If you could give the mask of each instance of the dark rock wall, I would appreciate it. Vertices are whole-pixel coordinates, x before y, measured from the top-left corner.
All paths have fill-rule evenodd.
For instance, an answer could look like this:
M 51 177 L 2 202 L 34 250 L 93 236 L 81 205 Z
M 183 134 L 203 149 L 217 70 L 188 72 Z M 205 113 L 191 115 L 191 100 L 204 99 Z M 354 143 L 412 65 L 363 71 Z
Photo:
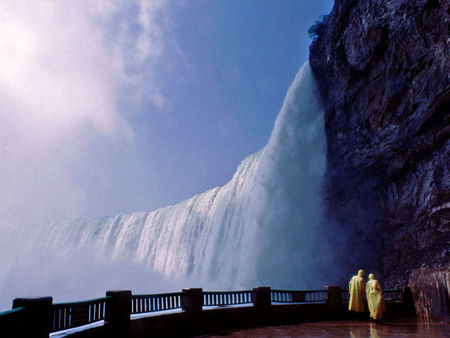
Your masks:
M 417 316 L 421 319 L 427 321 L 445 321 L 450 322 L 450 271 L 447 269 L 438 269 L 422 268 L 412 272 L 409 279 L 409 284 L 411 288 L 414 300 Z
M 325 229 L 332 247 L 330 254 L 335 257 L 334 273 L 340 275 L 343 281 L 361 268 L 374 272 L 387 288 L 406 285 L 411 270 L 424 266 L 449 268 L 450 264 L 450 36 L 450 1 L 443 0 L 336 0 L 333 10 L 324 22 L 316 27 L 317 36 L 310 48 L 310 64 L 316 76 L 325 107 L 325 127 L 328 140 L 326 186 L 327 214 L 328 220 Z

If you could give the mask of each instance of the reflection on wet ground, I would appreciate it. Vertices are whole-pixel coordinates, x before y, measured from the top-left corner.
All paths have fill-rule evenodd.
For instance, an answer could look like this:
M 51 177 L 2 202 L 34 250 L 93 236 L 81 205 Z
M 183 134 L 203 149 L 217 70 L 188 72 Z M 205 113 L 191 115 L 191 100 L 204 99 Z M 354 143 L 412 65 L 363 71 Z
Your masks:
M 402 319 L 404 320 L 386 321 L 379 324 L 367 321 L 332 321 L 326 322 L 304 323 L 296 325 L 268 327 L 236 331 L 230 331 L 208 337 L 351 337 L 368 337 L 372 338 L 385 337 L 418 337 L 422 338 L 435 337 L 450 337 L 450 323 L 442 322 L 437 322 L 427 323 L 419 322 L 414 319 Z

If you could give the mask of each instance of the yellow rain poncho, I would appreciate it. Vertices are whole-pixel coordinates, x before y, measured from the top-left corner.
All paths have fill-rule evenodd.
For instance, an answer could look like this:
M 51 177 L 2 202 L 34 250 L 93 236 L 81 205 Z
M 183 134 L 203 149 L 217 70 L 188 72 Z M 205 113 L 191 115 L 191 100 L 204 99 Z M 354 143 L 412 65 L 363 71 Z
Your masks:
M 384 304 L 384 299 L 380 285 L 378 281 L 374 279 L 374 274 L 369 274 L 369 280 L 366 286 L 366 296 L 370 313 L 370 317 L 376 320 L 381 319 L 384 311 L 386 311 L 385 302 Z
M 359 270 L 358 275 L 352 277 L 349 283 L 349 291 L 350 297 L 348 310 L 352 311 L 359 312 L 364 312 L 363 294 L 365 289 L 364 272 L 363 270 Z

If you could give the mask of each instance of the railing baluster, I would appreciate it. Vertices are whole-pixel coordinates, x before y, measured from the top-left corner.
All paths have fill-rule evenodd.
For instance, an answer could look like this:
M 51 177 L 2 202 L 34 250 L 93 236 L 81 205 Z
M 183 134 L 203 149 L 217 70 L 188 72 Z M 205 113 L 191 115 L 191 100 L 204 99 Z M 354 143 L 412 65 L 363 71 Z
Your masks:
M 181 307 L 181 293 L 170 293 L 166 294 L 144 295 L 132 295 L 132 314 L 143 313 L 176 309 Z M 206 298 L 205 296 L 204 301 L 207 302 Z

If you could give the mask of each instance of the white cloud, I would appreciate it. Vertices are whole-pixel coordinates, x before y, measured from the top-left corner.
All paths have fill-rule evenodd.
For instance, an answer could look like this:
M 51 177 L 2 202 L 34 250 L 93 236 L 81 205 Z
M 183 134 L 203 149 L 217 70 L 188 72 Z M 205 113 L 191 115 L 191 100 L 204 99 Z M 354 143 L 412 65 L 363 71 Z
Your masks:
M 51 131 L 69 133 L 86 123 L 102 133 L 111 133 L 120 125 L 124 124 L 115 106 L 115 91 L 120 81 L 120 71 L 111 67 L 107 53 L 102 46 L 102 35 L 84 14 L 84 10 L 69 2 L 60 3 L 47 1 L 30 3 L 29 7 L 22 2 L 3 2 L 0 9 L 3 14 L 0 26 L 0 44 L 9 46 L 10 56 L 0 58 L 0 73 L 2 92 L 21 107 L 13 112 L 2 111 L 2 114 L 15 114 L 14 118 L 41 128 L 49 128 Z
M 87 170 L 92 176 L 84 181 L 107 184 L 114 175 L 115 168 L 107 167 L 127 147 L 132 148 L 132 129 L 127 116 L 118 104 L 119 100 L 126 103 L 134 99 L 121 94 L 124 87 L 131 88 L 137 102 L 143 98 L 152 98 L 155 107 L 160 108 L 168 103 L 153 79 L 165 47 L 165 32 L 167 1 L 140 1 L 121 3 L 107 0 L 94 2 L 74 1 L 18 1 L 0 1 L 0 223 L 34 223 L 54 219 L 78 217 L 91 208 L 96 194 L 106 193 L 92 190 L 77 181 L 80 175 L 77 171 L 84 162 L 89 162 L 95 170 Z M 107 149 L 102 162 L 92 148 Z

